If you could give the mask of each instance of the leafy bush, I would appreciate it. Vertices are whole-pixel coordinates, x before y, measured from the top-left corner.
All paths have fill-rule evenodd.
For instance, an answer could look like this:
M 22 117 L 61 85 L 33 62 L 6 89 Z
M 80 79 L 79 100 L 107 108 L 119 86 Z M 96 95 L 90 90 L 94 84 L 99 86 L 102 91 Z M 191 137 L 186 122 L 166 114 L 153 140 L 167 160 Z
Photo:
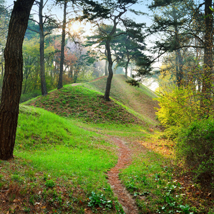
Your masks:
M 205 99 L 203 93 L 193 89 L 192 86 L 186 86 L 182 88 L 178 88 L 175 86 L 166 91 L 162 92 L 160 96 L 156 99 L 159 103 L 160 108 L 158 108 L 156 113 L 159 121 L 166 129 L 164 135 L 164 137 L 173 139 L 177 137 L 179 130 L 184 127 L 188 127 L 193 121 L 200 120 L 209 116 L 214 115 L 214 110 L 212 107 L 212 97 L 209 101 Z M 206 105 L 203 107 L 202 103 Z
M 132 79 L 125 81 L 132 86 L 134 86 L 137 87 L 135 86 L 139 87 L 140 86 L 138 81 L 134 80 L 135 79 Z
M 90 201 L 88 202 L 88 206 L 91 207 L 99 207 L 112 208 L 113 206 L 113 205 L 111 200 L 107 200 L 103 194 L 99 193 L 98 194 L 92 191 L 90 198 L 89 196 Z
M 211 179 L 214 175 L 214 118 L 206 119 L 200 121 L 196 121 L 190 124 L 189 128 L 183 128 L 178 135 L 177 142 L 177 158 L 183 160 L 185 164 L 191 168 L 196 174 L 196 178 L 202 178 Z
M 22 103 L 33 98 L 38 96 L 41 95 L 41 91 L 39 90 L 35 90 L 37 91 L 30 92 L 32 93 L 22 94 L 20 99 L 20 103 Z
M 173 126 L 188 126 L 189 124 L 200 116 L 200 94 L 198 94 L 194 89 L 193 91 L 191 87 L 177 89 L 179 88 L 175 87 L 171 88 L 170 92 L 168 91 L 163 92 L 157 99 L 159 101 L 159 105 L 160 107 L 156 113 L 161 124 L 167 128 Z

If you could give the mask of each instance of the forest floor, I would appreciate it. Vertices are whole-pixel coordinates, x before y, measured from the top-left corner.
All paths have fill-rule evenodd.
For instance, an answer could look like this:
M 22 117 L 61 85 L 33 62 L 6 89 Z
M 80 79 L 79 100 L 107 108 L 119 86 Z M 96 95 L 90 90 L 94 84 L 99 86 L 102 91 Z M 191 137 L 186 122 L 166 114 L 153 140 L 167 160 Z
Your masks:
M 175 143 L 164 138 L 156 120 L 154 108 L 158 104 L 151 99 L 156 96 L 150 91 L 143 87 L 137 88 L 128 85 L 122 75 L 114 77 L 112 88 L 112 100 L 108 102 L 104 101 L 102 92 L 106 77 L 100 78 L 92 82 L 71 87 L 67 86 L 60 90 L 53 91 L 47 96 L 33 99 L 21 106 L 17 131 L 15 153 L 15 159 L 7 162 L 0 160 L 0 214 L 23 213 L 36 213 L 40 214 L 51 213 L 104 213 L 108 214 L 119 213 L 142 214 L 171 213 L 197 214 L 195 213 L 214 214 L 214 194 L 207 184 L 204 185 L 195 181 L 190 173 L 180 166 L 176 165 L 174 150 Z

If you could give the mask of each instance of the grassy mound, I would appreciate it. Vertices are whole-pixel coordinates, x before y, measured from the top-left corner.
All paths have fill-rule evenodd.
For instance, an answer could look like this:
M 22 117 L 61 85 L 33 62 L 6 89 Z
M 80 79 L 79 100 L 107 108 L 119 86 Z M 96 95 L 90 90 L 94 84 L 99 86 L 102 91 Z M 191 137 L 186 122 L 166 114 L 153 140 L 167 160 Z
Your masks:
M 15 159 L 8 162 L 0 161 L 0 213 L 5 213 L 9 210 L 13 213 L 77 213 L 83 213 L 90 207 L 94 210 L 97 206 L 101 206 L 100 213 L 115 213 L 121 209 L 114 197 L 106 178 L 106 172 L 116 164 L 117 158 L 114 145 L 113 147 L 105 138 L 95 133 L 84 130 L 74 125 L 71 120 L 68 120 L 50 112 L 44 110 L 26 106 L 21 106 L 20 111 L 17 133 L 15 151 Z M 93 197 L 100 199 L 100 203 L 96 204 Z
M 114 75 L 112 82 L 111 91 L 111 97 L 122 103 L 124 105 L 130 108 L 142 115 L 144 121 L 154 125 L 158 123 L 157 122 L 154 107 L 158 107 L 158 106 L 157 102 L 152 99 L 156 97 L 156 96 L 153 92 L 146 87 L 141 84 L 139 88 L 137 87 L 131 86 L 127 83 L 126 82 L 127 79 L 122 75 Z M 102 92 L 100 93 L 104 93 L 106 85 L 107 77 L 103 77 L 95 80 L 91 82 L 84 84 L 87 85 L 85 86 L 90 88 Z
M 117 103 L 113 101 L 108 102 L 104 100 L 102 95 L 98 92 L 94 91 L 82 86 L 68 86 L 61 89 L 62 90 L 57 90 L 53 91 L 46 96 L 40 97 L 31 101 L 27 102 L 28 105 L 32 105 L 34 106 L 43 108 L 47 110 L 55 113 L 61 116 L 72 118 L 78 118 L 83 121 L 97 123 L 112 123 L 110 122 L 117 123 L 142 123 L 142 121 L 130 113 L 123 107 Z

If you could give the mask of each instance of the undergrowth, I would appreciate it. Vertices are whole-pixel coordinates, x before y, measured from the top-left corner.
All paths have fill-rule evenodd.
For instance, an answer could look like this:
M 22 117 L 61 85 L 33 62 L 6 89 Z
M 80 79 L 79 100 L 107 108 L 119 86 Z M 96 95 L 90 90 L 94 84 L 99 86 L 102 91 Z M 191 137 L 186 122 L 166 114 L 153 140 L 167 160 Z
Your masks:
M 185 213 L 189 214 L 204 213 L 212 214 L 213 200 L 213 195 L 195 182 L 190 174 L 182 174 L 182 168 L 176 167 L 175 162 L 174 144 L 172 141 L 164 139 L 158 139 L 160 134 L 155 133 L 155 136 L 143 138 L 136 138 L 136 141 L 130 143 L 130 147 L 133 151 L 132 164 L 120 172 L 120 178 L 124 185 L 134 198 L 139 209 L 139 213 L 146 213 L 150 214 L 159 213 L 165 214 L 166 213 Z
M 210 185 L 209 186 L 214 189 L 214 121 L 213 117 L 208 119 L 193 122 L 188 128 L 181 129 L 178 135 L 176 148 L 177 158 L 179 161 L 183 161 L 186 166 L 191 169 L 194 174 L 196 180 L 206 181 L 207 180 Z
M 96 212 L 107 213 L 111 213 L 120 212 L 121 208 L 117 201 L 114 197 L 111 189 L 106 179 L 106 174 L 107 170 L 115 165 L 117 159 L 114 146 L 108 143 L 106 139 L 100 135 L 79 128 L 66 119 L 42 109 L 37 109 L 32 107 L 22 106 L 20 109 L 20 113 L 17 132 L 15 152 L 15 159 L 8 162 L 1 161 L 0 165 L 1 169 L 0 176 L 0 214 L 9 210 L 12 213 L 26 212 L 31 213 L 35 212 L 44 213 L 84 213 L 88 209 L 92 209 L 89 205 L 90 200 L 89 198 L 93 191 L 99 195 L 103 195 L 111 206 L 105 206 L 102 209 L 96 206 L 92 207 Z

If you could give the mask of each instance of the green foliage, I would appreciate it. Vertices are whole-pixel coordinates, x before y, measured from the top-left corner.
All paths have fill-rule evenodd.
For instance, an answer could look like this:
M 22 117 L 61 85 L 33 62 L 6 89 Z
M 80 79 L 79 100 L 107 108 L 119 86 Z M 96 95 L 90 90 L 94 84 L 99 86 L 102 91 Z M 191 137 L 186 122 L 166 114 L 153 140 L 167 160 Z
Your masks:
M 124 169 L 120 175 L 121 180 L 127 189 L 134 197 L 138 206 L 140 213 L 185 213 L 190 214 L 192 209 L 189 205 L 183 205 L 187 203 L 182 195 L 182 189 L 180 183 L 173 179 L 172 173 L 174 170 L 170 165 L 167 159 L 161 155 L 154 152 L 147 151 L 143 153 L 140 153 L 133 158 L 133 164 Z
M 47 180 L 45 184 L 46 187 L 53 188 L 55 186 L 55 182 L 52 180 Z
M 175 87 L 170 90 L 171 91 L 166 91 L 160 95 L 157 99 L 159 101 L 159 105 L 160 107 L 156 113 L 161 124 L 167 128 L 174 126 L 182 127 L 183 126 L 187 126 L 193 121 L 199 118 L 200 116 L 200 97 L 198 93 L 194 91 L 190 87 L 177 89 L 179 88 Z
M 113 204 L 111 200 L 107 200 L 105 196 L 101 193 L 98 193 L 98 194 L 93 191 L 91 192 L 91 196 L 89 196 L 89 200 L 91 201 L 88 202 L 88 206 L 91 207 L 99 207 L 104 208 L 102 207 L 108 208 L 112 208 L 113 206 Z
M 25 96 L 29 97 L 31 93 L 37 92 L 41 87 L 39 71 L 40 67 L 39 58 L 40 51 L 39 53 L 39 39 L 35 37 L 33 38 L 29 40 L 25 39 L 23 46 L 23 63 L 24 61 L 23 70 L 23 74 L 22 93 L 25 94 L 29 94 L 27 95 L 23 95 L 21 96 L 25 99 L 22 101 L 26 100 L 24 96 Z M 55 50 L 53 45 L 51 42 L 50 44 L 46 43 L 44 51 L 45 56 L 46 82 L 48 90 L 53 89 L 55 86 L 55 82 L 54 77 L 52 77 L 54 73 L 54 65 L 53 67 L 54 54 Z
M 192 122 L 188 128 L 183 128 L 180 132 L 177 141 L 177 156 L 178 160 L 183 160 L 185 164 L 191 168 L 195 174 L 197 178 L 204 178 L 211 179 L 214 175 L 214 118 L 209 118 L 211 119 L 206 119 L 198 121 Z
M 128 80 L 126 82 L 132 86 L 136 86 L 139 87 L 139 82 L 133 79 Z
M 20 103 L 22 103 L 26 101 L 36 97 L 40 95 L 41 95 L 41 90 L 36 90 L 30 93 L 22 94 L 20 99 Z
M 12 180 L 15 181 L 19 182 L 23 182 L 24 179 L 19 175 L 17 174 L 13 174 L 11 177 Z
M 158 98 L 160 108 L 157 113 L 158 118 L 162 124 L 167 128 L 164 133 L 165 138 L 177 139 L 177 145 L 175 148 L 177 160 L 181 161 L 187 166 L 189 170 L 195 174 L 195 178 L 202 180 L 209 180 L 213 177 L 214 165 L 214 131 L 213 108 L 210 108 L 210 103 L 212 102 L 212 98 L 208 99 L 205 99 L 202 93 L 193 89 L 193 87 L 187 86 L 184 88 L 173 88 L 170 92 L 166 92 Z M 207 115 L 209 115 L 210 119 L 207 119 Z
M 31 19 L 33 19 L 33 16 L 31 15 L 29 20 L 28 23 L 28 27 L 25 34 L 25 39 L 27 38 L 29 40 L 34 38 L 38 38 L 39 36 L 39 25 Z

